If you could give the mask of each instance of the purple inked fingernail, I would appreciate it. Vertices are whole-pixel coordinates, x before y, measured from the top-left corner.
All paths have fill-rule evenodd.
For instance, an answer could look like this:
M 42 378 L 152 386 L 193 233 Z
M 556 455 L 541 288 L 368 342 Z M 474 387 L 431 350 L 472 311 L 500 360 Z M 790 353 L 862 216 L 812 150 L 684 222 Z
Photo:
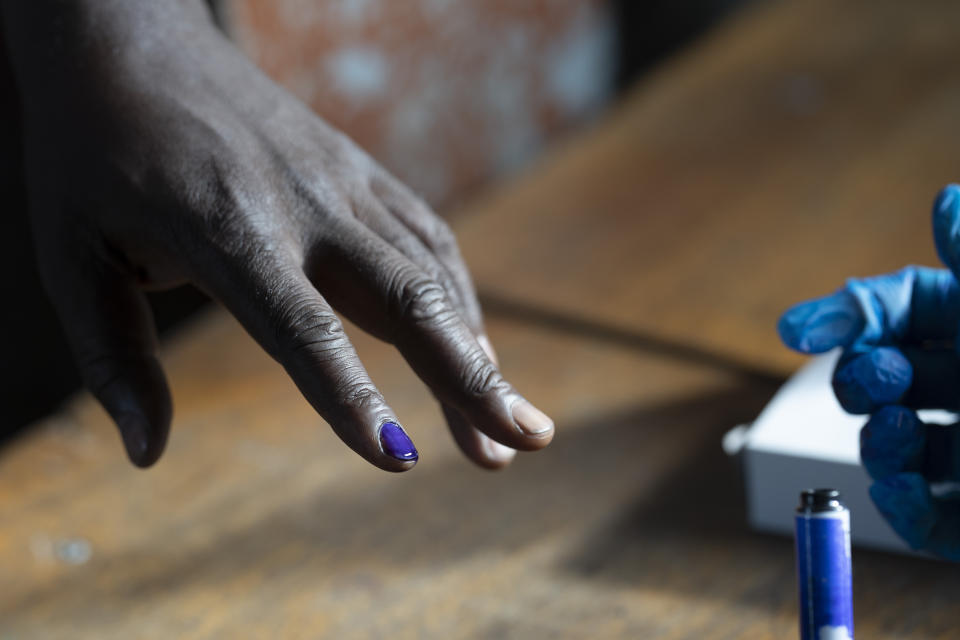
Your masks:
M 381 446 L 384 452 L 394 458 L 405 461 L 414 461 L 418 460 L 418 453 L 411 440 L 401 427 L 397 424 L 393 422 L 385 422 L 380 429 L 380 438 Z

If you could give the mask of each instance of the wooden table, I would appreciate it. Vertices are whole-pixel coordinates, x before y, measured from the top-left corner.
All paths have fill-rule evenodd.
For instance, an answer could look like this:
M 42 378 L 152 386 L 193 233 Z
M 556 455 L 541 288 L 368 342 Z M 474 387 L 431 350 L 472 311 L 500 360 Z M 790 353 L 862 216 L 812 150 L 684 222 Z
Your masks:
M 415 436 L 423 458 L 413 472 L 399 476 L 378 472 L 347 451 L 315 415 L 283 374 L 223 312 L 209 313 L 164 346 L 176 404 L 176 418 L 169 450 L 156 468 L 144 473 L 127 465 L 111 424 L 88 396 L 80 396 L 0 455 L 0 638 L 786 638 L 797 633 L 792 541 L 747 530 L 738 464 L 719 451 L 721 433 L 754 415 L 799 359 L 779 346 L 772 327 L 780 310 L 798 298 L 831 290 L 845 277 L 934 260 L 927 211 L 938 186 L 960 175 L 959 4 L 950 2 L 812 1 L 758 4 L 655 73 L 594 129 L 569 141 L 528 174 L 453 216 L 488 309 L 489 329 L 509 379 L 558 420 L 558 437 L 545 452 L 521 455 L 511 468 L 496 475 L 473 468 L 455 451 L 427 394 L 390 348 L 352 332 L 371 374 Z M 952 565 L 857 550 L 853 561 L 859 638 L 956 638 L 960 632 L 960 571 Z

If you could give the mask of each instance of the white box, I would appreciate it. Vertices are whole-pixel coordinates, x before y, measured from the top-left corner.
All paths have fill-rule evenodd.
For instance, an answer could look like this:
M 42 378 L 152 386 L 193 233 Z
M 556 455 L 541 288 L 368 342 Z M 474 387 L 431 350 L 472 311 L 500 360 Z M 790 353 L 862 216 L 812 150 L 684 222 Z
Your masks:
M 868 417 L 850 415 L 843 411 L 832 392 L 831 383 L 832 372 L 839 355 L 838 351 L 814 358 L 789 379 L 768 404 L 751 426 L 734 429 L 724 438 L 724 448 L 730 453 L 738 452 L 742 458 L 745 476 L 748 518 L 751 526 L 759 530 L 793 535 L 794 513 L 802 489 L 820 487 L 838 489 L 851 513 L 851 537 L 854 545 L 906 553 L 913 553 L 886 522 L 873 504 L 868 494 L 871 481 L 859 460 L 859 432 Z M 929 422 L 952 423 L 957 417 L 945 411 L 921 411 L 921 418 Z

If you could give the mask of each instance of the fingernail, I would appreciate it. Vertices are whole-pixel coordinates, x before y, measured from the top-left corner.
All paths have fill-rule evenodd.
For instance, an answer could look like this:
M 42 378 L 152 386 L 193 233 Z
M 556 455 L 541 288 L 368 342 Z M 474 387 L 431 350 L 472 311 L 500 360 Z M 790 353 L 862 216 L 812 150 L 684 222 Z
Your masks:
M 130 459 L 135 465 L 142 465 L 149 445 L 148 438 L 148 426 L 144 417 L 134 413 L 123 413 L 118 417 L 117 422 L 125 448 Z
M 512 415 L 517 425 L 525 434 L 532 436 L 543 436 L 551 432 L 554 428 L 554 423 L 548 416 L 524 399 L 520 399 L 515 402 L 512 407 Z
M 901 473 L 877 481 L 869 488 L 869 493 L 875 505 L 894 530 L 915 550 L 925 545 L 938 518 L 937 508 L 926 482 L 919 473 Z
M 505 463 L 510 461 L 516 456 L 517 451 L 494 440 L 488 437 L 484 439 L 484 448 L 489 459 Z
M 879 347 L 859 355 L 855 355 L 838 367 L 833 378 L 834 391 L 842 407 L 848 412 L 856 414 L 869 413 L 879 406 L 898 403 L 909 388 L 913 373 L 912 365 L 897 349 L 886 347 Z
M 852 342 L 863 329 L 864 321 L 854 298 L 842 290 L 836 294 L 798 304 L 786 311 L 779 320 L 777 328 L 783 342 L 791 348 L 806 353 L 821 353 Z
M 483 350 L 488 357 L 494 364 L 499 366 L 499 361 L 496 353 L 489 339 L 486 334 L 482 334 L 477 337 L 477 340 Z
M 388 455 L 397 459 L 405 461 L 413 461 L 418 460 L 418 453 L 411 440 L 402 428 L 397 424 L 393 422 L 385 422 L 380 429 L 380 440 L 383 451 Z

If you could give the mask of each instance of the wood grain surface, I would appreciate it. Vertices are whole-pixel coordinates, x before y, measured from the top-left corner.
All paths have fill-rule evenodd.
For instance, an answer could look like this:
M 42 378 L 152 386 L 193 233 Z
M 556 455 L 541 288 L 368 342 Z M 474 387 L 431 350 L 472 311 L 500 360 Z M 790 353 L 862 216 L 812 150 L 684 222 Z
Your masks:
M 0 454 L 0 638 L 790 638 L 797 633 L 792 541 L 747 530 L 739 468 L 719 450 L 722 433 L 755 415 L 796 360 L 779 347 L 771 330 L 778 313 L 789 301 L 835 287 L 844 276 L 933 260 L 927 208 L 938 185 L 959 174 L 955 149 L 960 89 L 952 64 L 960 53 L 960 8 L 946 2 L 813 2 L 760 4 L 657 73 L 596 129 L 568 143 L 535 171 L 456 215 L 455 224 L 487 302 L 490 334 L 509 380 L 558 421 L 558 435 L 547 451 L 520 455 L 510 469 L 494 474 L 471 467 L 457 452 L 429 395 L 390 348 L 351 329 L 361 357 L 422 451 L 418 467 L 400 476 L 382 473 L 353 455 L 316 416 L 281 370 L 220 310 L 201 318 L 163 347 L 177 410 L 169 449 L 156 467 L 144 473 L 128 465 L 113 427 L 91 398 L 83 394 Z M 960 573 L 954 565 L 857 550 L 854 557 L 857 634 L 863 638 L 956 638 L 960 632 Z

